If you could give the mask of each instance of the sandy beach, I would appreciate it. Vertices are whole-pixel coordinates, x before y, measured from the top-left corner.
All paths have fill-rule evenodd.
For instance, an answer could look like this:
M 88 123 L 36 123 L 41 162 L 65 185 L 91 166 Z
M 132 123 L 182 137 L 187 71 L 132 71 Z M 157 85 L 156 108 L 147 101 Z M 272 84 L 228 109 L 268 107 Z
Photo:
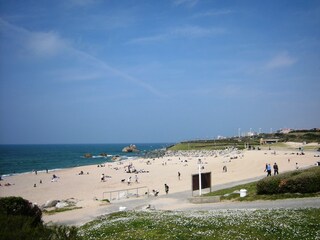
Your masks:
M 191 176 L 198 173 L 198 159 L 202 159 L 203 172 L 211 172 L 212 180 L 212 186 L 225 183 L 239 181 L 256 177 L 266 175 L 264 171 L 266 163 L 270 163 L 271 167 L 275 162 L 278 164 L 280 173 L 286 171 L 295 170 L 297 166 L 303 168 L 314 166 L 320 159 L 317 152 L 305 151 L 303 156 L 298 150 L 269 150 L 266 148 L 261 150 L 250 150 L 239 151 L 235 150 L 219 151 L 198 151 L 168 152 L 163 158 L 151 159 L 137 159 L 132 161 L 114 162 L 107 162 L 102 166 L 93 165 L 53 171 L 23 174 L 5 177 L 1 182 L 0 193 L 0 197 L 9 196 L 20 196 L 40 206 L 51 200 L 59 200 L 74 199 L 78 207 L 82 207 L 82 211 L 86 209 L 100 208 L 102 198 L 108 198 L 109 194 L 103 195 L 104 192 L 141 187 L 147 187 L 141 190 L 139 194 L 143 194 L 148 190 L 151 195 L 153 190 L 159 191 L 159 195 L 165 195 L 164 183 L 169 186 L 169 194 L 185 191 L 190 191 L 191 197 Z M 60 218 L 58 213 L 49 219 L 53 222 L 55 217 Z M 227 168 L 227 172 L 222 171 L 225 165 Z M 72 210 L 73 214 L 77 214 L 78 210 Z M 52 180 L 53 175 L 57 175 L 56 179 Z M 115 193 L 111 198 L 119 196 Z M 100 180 L 104 174 L 104 181 Z M 131 176 L 130 184 L 127 182 Z M 131 172 L 135 173 L 128 173 L 129 167 Z M 181 175 L 179 180 L 178 171 Z

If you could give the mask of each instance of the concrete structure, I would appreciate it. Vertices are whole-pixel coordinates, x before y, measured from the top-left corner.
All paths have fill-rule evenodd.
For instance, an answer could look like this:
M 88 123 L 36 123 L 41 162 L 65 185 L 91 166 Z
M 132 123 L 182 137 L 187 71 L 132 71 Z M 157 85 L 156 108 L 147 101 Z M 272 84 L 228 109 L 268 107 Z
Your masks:
M 269 144 L 270 144 L 276 143 L 280 140 L 276 138 L 270 139 L 265 139 L 261 138 L 260 141 L 260 145 Z

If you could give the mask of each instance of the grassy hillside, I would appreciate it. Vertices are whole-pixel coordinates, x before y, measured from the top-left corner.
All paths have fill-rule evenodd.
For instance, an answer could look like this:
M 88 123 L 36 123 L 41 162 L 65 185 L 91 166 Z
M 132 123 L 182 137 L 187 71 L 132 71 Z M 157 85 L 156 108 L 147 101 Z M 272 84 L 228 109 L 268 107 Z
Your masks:
M 244 140 L 243 138 L 242 140 L 231 138 L 227 138 L 229 139 L 215 140 L 202 140 L 183 142 L 177 144 L 169 148 L 169 150 L 216 150 L 228 148 L 233 147 L 235 147 L 239 149 L 243 149 L 245 148 L 245 144 L 248 144 L 252 146 L 257 146 L 260 144 L 258 139 L 248 139 Z
M 256 136 L 248 137 L 240 137 L 242 138 L 234 137 L 224 139 L 214 140 L 194 140 L 181 142 L 176 144 L 167 149 L 170 150 L 218 150 L 233 147 L 235 147 L 239 149 L 243 149 L 247 147 L 256 148 L 260 146 L 260 139 L 278 139 L 278 143 L 273 146 L 280 147 L 285 147 L 285 142 L 303 142 L 308 143 L 315 142 L 320 143 L 320 130 L 316 129 L 309 130 L 301 130 L 293 131 L 287 134 L 279 133 L 268 134 L 264 133 L 260 134 Z

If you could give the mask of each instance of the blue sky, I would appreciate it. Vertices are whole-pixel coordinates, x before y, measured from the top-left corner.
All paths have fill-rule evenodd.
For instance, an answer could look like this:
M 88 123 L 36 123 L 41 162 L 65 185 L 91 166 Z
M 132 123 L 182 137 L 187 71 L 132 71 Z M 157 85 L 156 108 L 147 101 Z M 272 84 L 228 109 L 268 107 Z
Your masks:
M 240 127 L 242 133 L 251 130 L 266 132 L 282 128 L 309 128 L 320 127 L 320 1 L 273 0 L 269 1 L 159 0 L 82 0 L 30 1 L 0 0 L 0 143 L 130 143 L 153 142 L 176 142 L 189 139 L 206 138 L 215 138 L 219 135 L 228 136 L 237 135 Z

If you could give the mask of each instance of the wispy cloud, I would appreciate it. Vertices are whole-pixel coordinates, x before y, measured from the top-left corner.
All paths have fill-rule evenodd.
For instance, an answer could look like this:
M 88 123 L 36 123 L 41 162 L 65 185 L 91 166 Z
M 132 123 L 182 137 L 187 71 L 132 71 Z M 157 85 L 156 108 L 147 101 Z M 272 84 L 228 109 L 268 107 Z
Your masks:
M 201 38 L 206 37 L 223 34 L 226 33 L 225 29 L 221 28 L 206 28 L 194 25 L 191 25 L 187 26 L 179 27 L 171 29 L 166 32 L 151 36 L 142 37 L 133 39 L 128 42 L 129 44 L 142 43 L 156 42 L 165 41 L 178 38 Z
M 51 32 L 32 32 L 24 28 L 17 26 L 6 21 L 0 18 L 0 25 L 3 32 L 8 35 L 15 41 L 29 54 L 34 56 L 43 57 L 52 56 L 60 53 L 67 48 L 69 44 L 68 41 L 64 40 L 55 32 L 49 31 Z
M 105 75 L 99 71 L 90 71 L 90 69 L 84 68 L 78 69 L 80 68 L 71 68 L 71 67 L 67 69 L 60 69 L 57 71 L 50 72 L 49 74 L 55 78 L 61 80 L 59 81 L 68 82 L 77 82 L 84 81 L 82 82 L 100 79 L 106 76 Z
M 177 6 L 183 5 L 184 6 L 191 7 L 195 6 L 198 2 L 198 0 L 173 0 L 173 4 Z
M 195 25 L 191 26 L 187 26 L 178 28 L 172 30 L 172 35 L 176 37 L 181 37 L 198 38 L 214 35 L 225 33 L 225 30 L 221 28 L 206 28 L 198 26 L 193 26 Z
M 275 56 L 266 63 L 265 66 L 266 69 L 271 70 L 280 68 L 289 67 L 293 65 L 297 62 L 297 59 L 293 57 L 289 56 L 290 55 L 286 52 L 282 52 L 284 53 L 280 53 Z
M 83 51 L 76 49 L 72 48 L 72 52 L 83 59 L 85 59 L 96 65 L 108 73 L 112 73 L 115 76 L 117 76 L 124 80 L 128 81 L 136 85 L 137 86 L 139 86 L 153 94 L 159 97 L 165 97 L 167 96 L 149 84 L 122 71 L 118 69 L 113 67 L 104 61 Z
M 132 44 L 138 43 L 137 44 L 141 43 L 156 42 L 166 40 L 171 36 L 168 34 L 161 34 L 157 35 L 144 37 L 141 37 L 132 39 L 127 43 Z
M 29 53 L 27 57 L 52 57 L 58 54 L 64 54 L 60 56 L 66 56 L 70 58 L 73 58 L 78 61 L 80 59 L 86 63 L 86 65 L 94 66 L 99 69 L 101 73 L 109 76 L 111 74 L 142 88 L 159 97 L 165 97 L 165 94 L 164 94 L 143 80 L 136 78 L 110 65 L 103 60 L 75 47 L 67 40 L 63 38 L 56 33 L 52 32 L 34 32 L 7 22 L 0 17 L 0 24 L 1 30 L 6 32 L 5 34 L 10 35 L 10 38 L 20 42 L 20 46 L 25 51 Z M 82 80 L 86 79 L 91 80 L 94 75 L 87 73 L 86 77 L 80 79 Z
M 198 13 L 193 15 L 194 18 L 207 17 L 211 17 L 227 15 L 234 13 L 234 11 L 233 10 L 225 9 L 214 9 L 212 10 L 211 10 L 203 12 Z
M 68 42 L 62 39 L 57 33 L 53 32 L 37 32 L 35 33 L 29 34 L 29 37 L 27 41 L 28 46 L 30 50 L 31 51 L 35 54 L 41 56 L 50 56 L 55 55 L 59 53 L 68 47 Z
M 86 6 L 94 4 L 99 1 L 97 0 L 69 0 L 69 4 L 73 5 L 74 6 L 86 7 Z

